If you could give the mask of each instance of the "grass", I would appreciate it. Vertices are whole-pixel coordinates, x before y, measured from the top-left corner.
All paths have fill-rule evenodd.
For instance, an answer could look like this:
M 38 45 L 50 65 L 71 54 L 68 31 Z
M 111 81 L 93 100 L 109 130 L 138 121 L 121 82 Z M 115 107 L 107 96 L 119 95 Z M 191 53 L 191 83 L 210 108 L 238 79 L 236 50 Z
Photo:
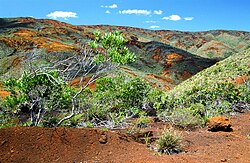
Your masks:
M 177 132 L 172 129 L 174 128 L 169 128 L 171 129 L 164 129 L 161 136 L 158 141 L 158 151 L 162 153 L 173 154 L 173 153 L 177 153 L 181 152 L 181 135 L 177 133 Z

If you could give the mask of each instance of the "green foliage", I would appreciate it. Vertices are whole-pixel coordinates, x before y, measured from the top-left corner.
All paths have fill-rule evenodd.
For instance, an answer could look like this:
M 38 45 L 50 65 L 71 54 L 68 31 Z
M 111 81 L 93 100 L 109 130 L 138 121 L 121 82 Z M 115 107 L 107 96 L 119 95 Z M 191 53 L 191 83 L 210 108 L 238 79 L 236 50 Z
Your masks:
M 40 109 L 49 114 L 54 111 L 56 111 L 67 107 L 70 105 L 71 95 L 71 89 L 66 87 L 66 83 L 61 80 L 57 71 L 45 72 L 40 72 L 33 73 L 29 72 L 24 72 L 19 79 L 12 78 L 5 81 L 4 84 L 6 88 L 11 94 L 11 95 L 7 97 L 3 102 L 8 113 L 12 113 L 17 114 L 17 113 L 22 114 L 23 110 L 19 109 L 22 104 L 26 104 L 29 110 L 34 103 L 35 109 L 36 110 L 32 110 L 37 113 Z
M 59 116 L 52 116 L 49 114 L 48 113 L 46 117 L 45 115 L 41 124 L 42 127 L 51 127 L 49 128 L 54 127 L 55 127 L 58 122 L 59 121 L 61 117 Z
M 204 119 L 202 118 L 200 114 L 196 113 L 192 108 L 179 108 L 175 110 L 174 110 L 171 116 L 172 120 L 172 123 L 176 126 L 186 129 L 192 129 L 196 127 L 197 126 L 203 126 L 205 123 Z
M 249 88 L 249 77 L 244 83 L 240 84 L 236 84 L 234 80 L 236 78 L 244 75 L 249 76 L 250 72 L 248 64 L 250 55 L 249 51 L 245 51 L 236 55 L 233 55 L 211 67 L 206 69 L 180 84 L 166 94 L 164 106 L 164 115 L 171 115 L 174 111 L 173 116 L 177 116 L 181 120 L 181 116 L 183 116 L 183 120 L 178 121 L 178 125 L 184 126 L 189 125 L 190 122 L 193 126 L 197 122 L 197 124 L 202 124 L 202 118 L 205 122 L 207 118 L 215 115 L 226 114 L 233 111 L 231 106 L 241 101 L 248 103 L 250 102 Z M 190 118 L 196 119 L 193 124 L 191 123 Z
M 136 126 L 141 128 L 146 127 L 147 127 L 147 124 L 151 122 L 150 121 L 149 117 L 145 116 L 146 115 L 141 115 L 137 120 L 136 122 Z
M 72 127 L 76 127 L 78 124 L 82 119 L 83 114 L 78 114 L 76 115 L 70 119 L 70 125 L 68 126 Z
M 149 132 L 145 134 L 144 137 L 146 146 L 149 147 L 150 143 L 149 145 L 149 140 L 150 132 Z
M 173 128 L 169 128 L 171 129 L 164 129 L 164 130 L 158 141 L 158 151 L 162 153 L 165 153 L 170 154 L 177 153 L 181 152 L 181 135 L 176 132 Z
M 0 128 L 3 128 L 12 126 L 16 126 L 18 121 L 18 119 L 14 117 L 13 117 L 9 114 L 8 114 L 5 112 L 0 110 Z
M 104 35 L 100 36 L 100 32 L 94 32 L 95 38 L 95 40 L 90 42 L 89 44 L 92 49 L 97 49 L 98 47 L 104 49 L 105 53 L 101 52 L 95 56 L 95 62 L 98 64 L 102 63 L 105 61 L 109 61 L 121 64 L 125 64 L 127 63 L 134 62 L 136 58 L 135 54 L 130 52 L 127 47 L 124 46 L 124 44 L 128 41 L 119 31 L 115 31 L 113 32 L 105 33 Z
M 124 103 L 125 104 L 129 106 L 135 106 L 140 107 L 143 102 L 144 98 L 146 97 L 150 90 L 149 88 L 149 84 L 145 82 L 138 78 L 134 78 L 136 79 L 133 79 L 123 85 L 122 84 L 120 95 L 119 95 L 122 100 Z
M 143 112 L 141 108 L 144 103 L 147 103 L 153 106 L 158 106 L 158 103 L 160 103 L 161 98 L 157 97 L 162 95 L 162 92 L 155 89 L 146 82 L 140 79 L 136 78 L 132 78 L 128 76 L 123 75 L 119 75 L 114 77 L 107 77 L 101 78 L 96 81 L 96 87 L 95 92 L 87 94 L 86 92 L 83 93 L 84 95 L 80 97 L 83 101 L 82 106 L 85 106 L 82 108 L 88 108 L 87 110 L 85 109 L 85 121 L 96 119 L 97 118 L 101 120 L 106 120 L 111 119 L 115 124 L 119 123 L 129 116 L 135 115 L 139 115 Z

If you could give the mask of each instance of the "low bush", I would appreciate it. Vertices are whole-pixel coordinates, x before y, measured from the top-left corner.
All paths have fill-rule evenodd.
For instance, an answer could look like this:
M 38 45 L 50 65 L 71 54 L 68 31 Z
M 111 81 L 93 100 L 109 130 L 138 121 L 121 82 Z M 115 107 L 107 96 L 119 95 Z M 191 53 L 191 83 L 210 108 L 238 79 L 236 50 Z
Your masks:
M 61 80 L 57 71 L 52 71 L 48 72 L 44 71 L 37 71 L 36 73 L 24 72 L 20 78 L 18 79 L 13 78 L 6 80 L 4 84 L 6 88 L 11 94 L 2 102 L 3 108 L 3 112 L 10 117 L 23 117 L 18 119 L 17 123 L 25 123 L 29 122 L 31 126 L 34 125 L 38 126 L 41 121 L 43 123 L 42 119 L 45 117 L 49 119 L 53 117 L 66 109 L 70 106 L 71 102 L 71 88 L 67 87 L 66 83 Z
M 170 154 L 178 153 L 181 152 L 182 149 L 181 144 L 181 135 L 176 132 L 173 128 L 169 128 L 171 129 L 164 129 L 164 130 L 158 141 L 158 152 Z
M 138 78 L 134 78 L 124 75 L 119 75 L 112 77 L 106 77 L 96 80 L 96 88 L 94 92 L 84 91 L 80 98 L 80 105 L 82 109 L 83 116 L 85 121 L 100 121 L 113 121 L 116 125 L 127 118 L 132 117 L 138 117 L 142 113 L 147 113 L 148 110 L 157 110 L 157 106 L 161 98 L 158 97 L 162 95 L 162 93 L 154 88 L 148 83 Z
M 189 129 L 193 129 L 197 127 L 198 126 L 204 126 L 206 122 L 205 121 L 201 116 L 201 115 L 197 113 L 193 110 L 189 108 L 179 108 L 175 110 L 174 110 L 171 116 L 172 123 L 176 126 L 181 127 L 179 128 Z

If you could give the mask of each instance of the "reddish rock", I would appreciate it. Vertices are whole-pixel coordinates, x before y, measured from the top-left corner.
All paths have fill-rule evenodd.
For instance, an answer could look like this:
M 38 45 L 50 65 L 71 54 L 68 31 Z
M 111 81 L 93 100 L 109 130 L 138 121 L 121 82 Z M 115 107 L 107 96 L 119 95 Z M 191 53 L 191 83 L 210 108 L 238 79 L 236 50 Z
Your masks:
M 102 134 L 100 138 L 99 137 L 99 142 L 102 144 L 106 144 L 108 140 L 107 135 L 106 134 Z
M 233 80 L 235 80 L 235 83 L 241 85 L 239 84 L 243 84 L 246 83 L 249 77 L 246 75 L 244 75 L 242 76 L 237 77 Z
M 227 132 L 232 131 L 231 124 L 230 120 L 226 117 L 222 116 L 214 116 L 216 117 L 209 118 L 207 123 L 208 129 L 208 130 L 213 132 L 220 131 L 225 131 Z

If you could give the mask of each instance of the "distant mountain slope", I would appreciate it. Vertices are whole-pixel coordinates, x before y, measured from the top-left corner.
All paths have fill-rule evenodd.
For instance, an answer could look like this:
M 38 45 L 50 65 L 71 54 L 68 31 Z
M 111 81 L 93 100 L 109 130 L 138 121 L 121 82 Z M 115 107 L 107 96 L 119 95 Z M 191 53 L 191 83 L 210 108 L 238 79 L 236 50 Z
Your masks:
M 79 42 L 85 43 L 89 40 L 94 38 L 92 32 L 98 30 L 105 32 L 116 30 L 122 31 L 129 40 L 128 46 L 139 58 L 135 63 L 121 68 L 126 72 L 134 76 L 138 76 L 150 82 L 157 87 L 166 90 L 170 89 L 174 86 L 189 78 L 198 72 L 212 65 L 218 60 L 247 48 L 249 46 L 250 32 L 230 31 L 187 32 L 173 31 L 164 30 L 156 31 L 128 27 L 106 26 L 75 26 L 57 21 L 53 20 L 28 18 L 15 18 L 7 19 L 0 19 L 0 75 L 11 76 L 18 76 L 23 68 L 22 64 L 25 59 L 27 54 L 35 47 L 40 48 L 47 57 L 47 62 L 52 57 L 56 57 L 60 61 L 60 57 L 69 55 L 80 51 Z
M 143 43 L 142 42 L 140 46 L 131 44 L 129 47 L 132 51 L 136 53 L 139 59 L 134 63 L 130 64 L 126 71 L 130 73 L 145 79 L 157 87 L 162 89 L 169 90 L 176 85 L 189 78 L 195 74 L 217 62 L 216 61 L 198 56 L 177 48 L 175 48 L 169 45 L 158 42 L 153 41 L 151 42 Z
M 168 115 L 170 111 L 174 111 L 174 113 L 178 122 L 178 117 L 189 117 L 186 115 L 191 114 L 192 123 L 196 123 L 198 118 L 201 117 L 206 120 L 208 118 L 217 115 L 239 112 L 243 112 L 250 109 L 250 50 L 248 49 L 219 62 L 212 66 L 198 73 L 194 76 L 178 85 L 171 90 L 166 93 L 166 100 L 164 104 L 166 110 L 164 114 Z
M 110 26 L 103 26 L 97 25 L 99 26 L 81 26 L 91 31 L 98 29 L 108 31 L 117 29 L 123 31 L 127 35 L 139 41 L 144 42 L 155 41 L 160 42 L 171 45 L 171 46 L 179 48 L 194 54 L 208 58 L 212 58 L 216 57 L 222 59 L 223 59 L 237 52 L 239 52 L 248 48 L 250 44 L 250 32 L 241 31 L 225 30 L 215 30 L 200 32 L 188 32 L 165 30 L 149 30 L 137 28 L 128 27 Z

